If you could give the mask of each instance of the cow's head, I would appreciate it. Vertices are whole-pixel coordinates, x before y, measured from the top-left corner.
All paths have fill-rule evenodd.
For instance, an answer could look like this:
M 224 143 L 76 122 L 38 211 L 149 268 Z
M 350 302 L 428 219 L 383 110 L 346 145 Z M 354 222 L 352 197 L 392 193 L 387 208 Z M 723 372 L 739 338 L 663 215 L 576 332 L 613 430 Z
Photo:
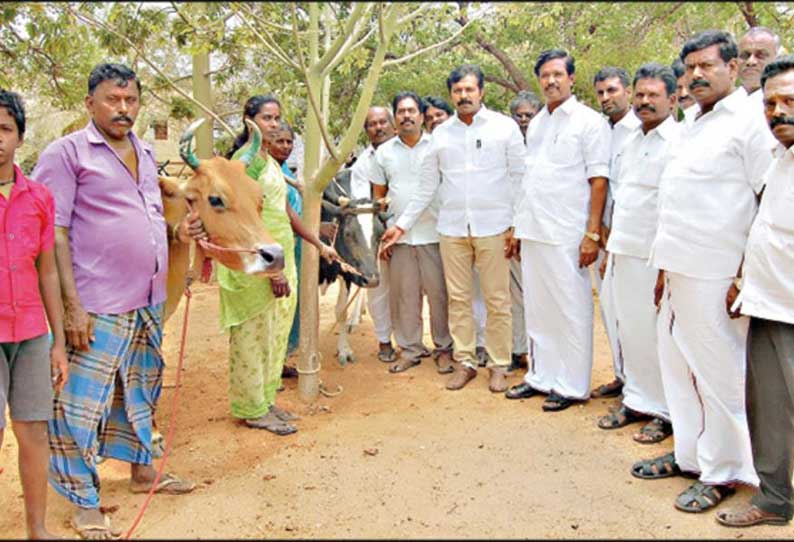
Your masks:
M 379 285 L 379 275 L 375 255 L 370 244 L 370 231 L 365 232 L 359 217 L 371 215 L 374 209 L 372 200 L 350 200 L 338 182 L 334 181 L 324 190 L 322 206 L 322 221 L 333 221 L 338 226 L 334 246 L 342 259 L 356 270 L 356 274 L 345 270 L 337 263 L 330 264 L 321 261 L 321 280 L 332 280 L 340 274 L 346 282 L 355 284 L 364 288 L 373 288 Z M 371 222 L 367 219 L 368 229 L 371 230 Z
M 284 269 L 284 249 L 274 241 L 262 222 L 261 213 L 264 196 L 260 186 L 246 174 L 246 167 L 256 155 L 261 145 L 261 133 L 254 123 L 246 119 L 253 138 L 239 160 L 229 160 L 221 156 L 199 160 L 191 150 L 194 132 L 205 119 L 201 119 L 190 126 L 180 139 L 180 156 L 193 170 L 193 176 L 176 187 L 190 207 L 197 212 L 203 223 L 211 244 L 203 247 L 205 253 L 231 269 L 253 274 L 275 275 Z M 173 189 L 173 185 L 166 182 L 164 187 Z M 167 197 L 163 189 L 165 201 Z

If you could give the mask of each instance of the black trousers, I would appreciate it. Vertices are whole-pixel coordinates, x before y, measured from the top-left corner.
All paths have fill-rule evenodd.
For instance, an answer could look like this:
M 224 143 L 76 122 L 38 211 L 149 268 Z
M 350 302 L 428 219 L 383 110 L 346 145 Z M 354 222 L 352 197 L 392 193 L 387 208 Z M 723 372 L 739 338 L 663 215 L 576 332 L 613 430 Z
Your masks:
M 754 465 L 760 480 L 760 491 L 753 499 L 753 504 L 766 511 L 781 515 L 790 520 L 794 515 L 794 488 L 792 484 L 794 465 L 794 325 L 751 317 L 747 354 L 746 403 Z

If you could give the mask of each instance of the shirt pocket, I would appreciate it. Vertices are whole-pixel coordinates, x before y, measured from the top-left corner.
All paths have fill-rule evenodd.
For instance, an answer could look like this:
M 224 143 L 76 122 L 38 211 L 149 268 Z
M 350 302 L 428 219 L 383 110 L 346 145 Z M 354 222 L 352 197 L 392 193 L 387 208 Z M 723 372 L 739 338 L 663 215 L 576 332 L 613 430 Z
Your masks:
M 770 202 L 770 223 L 773 228 L 783 231 L 794 239 L 794 189 L 787 187 L 778 197 L 774 197 Z M 766 194 L 764 198 L 773 196 L 773 194 Z
M 502 168 L 506 167 L 506 149 L 507 145 L 506 141 L 499 140 L 485 141 L 479 139 L 475 149 L 477 164 L 479 167 L 485 169 Z
M 555 136 L 550 142 L 551 148 L 548 153 L 550 160 L 556 164 L 560 164 L 564 165 L 576 163 L 579 156 L 579 139 L 576 135 L 562 133 Z

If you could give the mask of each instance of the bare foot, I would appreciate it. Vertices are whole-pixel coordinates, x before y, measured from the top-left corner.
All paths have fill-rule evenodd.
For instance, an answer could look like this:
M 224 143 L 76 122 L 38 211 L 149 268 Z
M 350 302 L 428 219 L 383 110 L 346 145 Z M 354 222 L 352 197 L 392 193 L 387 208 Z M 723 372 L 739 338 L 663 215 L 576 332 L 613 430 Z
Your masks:
M 130 492 L 135 493 L 145 493 L 149 491 L 157 473 L 152 465 L 131 464 Z M 178 495 L 189 493 L 195 489 L 195 484 L 188 480 L 183 480 L 172 474 L 164 472 L 159 481 L 155 493 L 160 493 Z
M 122 533 L 121 529 L 112 526 L 109 517 L 103 514 L 97 509 L 90 509 L 78 508 L 73 515 L 71 519 L 71 525 L 83 539 L 92 540 L 108 540 L 118 538 Z
M 50 532 L 43 526 L 35 529 L 30 529 L 28 532 L 28 539 L 33 540 L 62 540 L 63 538 Z

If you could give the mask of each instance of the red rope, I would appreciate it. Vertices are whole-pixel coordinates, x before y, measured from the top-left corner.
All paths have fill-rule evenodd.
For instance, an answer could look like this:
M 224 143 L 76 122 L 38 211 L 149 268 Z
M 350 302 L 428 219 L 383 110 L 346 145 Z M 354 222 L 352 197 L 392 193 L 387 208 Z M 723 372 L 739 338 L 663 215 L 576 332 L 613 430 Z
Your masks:
M 123 538 L 126 540 L 130 539 L 141 520 L 150 503 L 164 471 L 170 451 L 176 426 L 175 421 L 177 412 L 180 387 L 181 375 L 183 364 L 186 341 L 188 319 L 191 297 L 191 292 L 188 286 L 184 292 L 186 299 L 181 335 L 178 362 L 176 372 L 175 390 L 171 402 L 171 412 L 169 422 L 169 430 L 165 442 L 165 447 L 161 463 L 145 501 L 132 525 Z

